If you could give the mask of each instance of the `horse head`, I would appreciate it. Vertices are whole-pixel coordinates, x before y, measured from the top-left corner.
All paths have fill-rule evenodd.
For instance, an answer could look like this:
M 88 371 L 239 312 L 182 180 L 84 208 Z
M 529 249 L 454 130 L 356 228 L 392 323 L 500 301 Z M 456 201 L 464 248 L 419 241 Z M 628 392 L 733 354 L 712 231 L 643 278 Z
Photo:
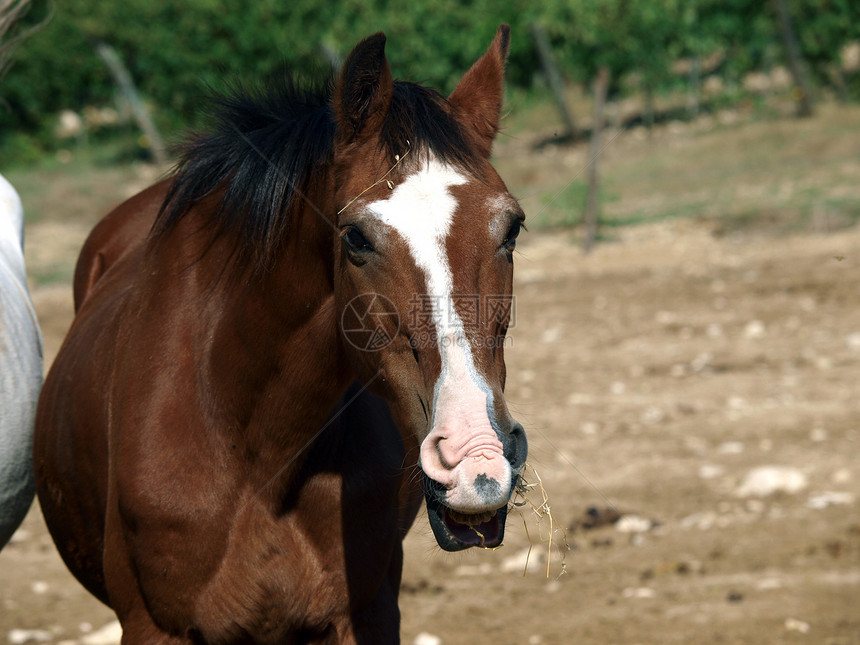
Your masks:
M 385 36 L 379 33 L 361 42 L 347 58 L 335 88 L 333 105 L 336 127 L 333 164 L 337 205 L 334 278 L 335 301 L 342 314 L 342 343 L 355 372 L 372 390 L 387 400 L 402 432 L 409 432 L 420 445 L 420 463 L 430 524 L 441 548 L 453 551 L 475 546 L 494 546 L 502 542 L 507 505 L 527 456 L 525 430 L 509 413 L 503 393 L 505 382 L 504 343 L 512 312 L 513 254 L 525 215 L 489 162 L 491 146 L 498 129 L 504 90 L 504 66 L 509 43 L 509 28 L 502 25 L 487 52 L 467 72 L 447 99 L 420 86 L 393 81 L 384 52 Z

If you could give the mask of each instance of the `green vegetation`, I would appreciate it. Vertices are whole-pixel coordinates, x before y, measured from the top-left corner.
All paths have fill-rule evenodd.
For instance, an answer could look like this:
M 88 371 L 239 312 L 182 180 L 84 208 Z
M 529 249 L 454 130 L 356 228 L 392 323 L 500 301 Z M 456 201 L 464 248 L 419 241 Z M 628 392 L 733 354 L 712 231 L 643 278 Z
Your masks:
M 93 49 L 96 42 L 109 42 L 124 60 L 162 130 L 170 134 L 197 125 L 201 100 L 209 87 L 222 88 L 225 81 L 260 82 L 289 68 L 307 71 L 337 63 L 361 37 L 383 29 L 396 45 L 388 48 L 394 75 L 428 83 L 447 91 L 486 46 L 499 22 L 511 23 L 514 35 L 508 69 L 511 92 L 533 92 L 542 75 L 527 26 L 537 22 L 546 28 L 560 64 L 570 80 L 588 85 L 598 65 L 608 65 L 612 74 L 612 96 L 645 92 L 649 97 L 697 81 L 678 67 L 679 61 L 703 61 L 702 74 L 718 75 L 728 91 L 722 95 L 736 101 L 742 76 L 751 71 L 767 71 L 784 59 L 771 3 L 758 0 L 551 0 L 537 4 L 520 0 L 504 3 L 487 0 L 418 2 L 402 0 L 304 0 L 239 3 L 222 0 L 188 0 L 180 4 L 163 0 L 34 0 L 31 10 L 17 27 L 22 31 L 54 12 L 47 25 L 18 48 L 15 63 L 0 85 L 0 162 L 31 160 L 46 149 L 58 148 L 54 130 L 61 109 L 84 115 L 90 140 L 113 135 L 113 130 L 85 111 L 118 105 L 111 76 Z M 842 97 L 860 96 L 860 75 L 839 65 L 845 44 L 860 39 L 860 3 L 849 0 L 788 0 L 801 48 L 819 87 L 833 86 Z
M 550 0 L 543 2 L 352 0 L 235 3 L 224 0 L 188 0 L 180 5 L 164 0 L 64 0 L 52 6 L 47 0 L 34 0 L 30 11 L 17 26 L 18 34 L 53 14 L 48 24 L 15 50 L 15 63 L 0 83 L 0 167 L 25 197 L 29 223 L 48 220 L 61 210 L 66 218 L 87 225 L 138 188 L 157 178 L 135 161 L 148 158 L 147 144 L 119 99 L 108 70 L 94 50 L 99 41 L 112 45 L 126 64 L 157 123 L 169 140 L 200 123 L 200 107 L 206 92 L 232 82 L 261 83 L 287 68 L 310 74 L 337 64 L 360 38 L 382 29 L 390 37 L 389 58 L 394 74 L 450 91 L 465 69 L 481 54 L 501 21 L 512 25 L 513 37 L 508 69 L 508 112 L 498 150 L 500 172 L 527 209 L 533 229 L 578 225 L 587 192 L 585 146 L 531 148 L 534 131 L 548 138 L 559 136 L 560 121 L 548 95 L 529 25 L 542 25 L 569 85 L 566 98 L 582 131 L 590 128 L 591 102 L 588 92 L 598 66 L 611 70 L 611 142 L 601 157 L 600 204 L 603 235 L 621 226 L 681 217 L 712 221 L 717 234 L 742 229 L 827 231 L 860 221 L 860 140 L 860 109 L 849 101 L 860 98 L 860 3 L 849 0 L 787 0 L 800 48 L 820 102 L 814 119 L 784 119 L 796 94 L 774 12 L 774 0 Z M 80 127 L 60 137 L 56 131 L 60 113 L 71 110 Z M 655 118 L 672 124 L 648 134 L 639 125 Z M 44 278 L 49 281 L 63 272 L 48 266 Z

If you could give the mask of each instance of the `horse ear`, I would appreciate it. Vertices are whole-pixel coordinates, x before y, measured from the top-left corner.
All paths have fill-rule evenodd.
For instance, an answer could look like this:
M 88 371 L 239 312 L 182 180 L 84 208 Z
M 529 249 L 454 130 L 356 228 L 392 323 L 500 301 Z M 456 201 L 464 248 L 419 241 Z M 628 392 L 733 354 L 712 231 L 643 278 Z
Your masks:
M 499 129 L 499 123 L 504 95 L 504 69 L 510 42 L 510 27 L 506 24 L 501 24 L 498 29 L 495 38 L 486 52 L 465 74 L 449 97 L 449 103 L 453 106 L 458 117 L 474 133 L 479 150 L 486 157 L 490 156 L 492 143 Z
M 359 42 L 348 56 L 343 66 L 334 94 L 334 107 L 339 138 L 346 143 L 352 141 L 364 132 L 372 132 L 381 127 L 389 108 L 393 91 L 393 80 L 384 52 L 386 37 L 381 31 Z

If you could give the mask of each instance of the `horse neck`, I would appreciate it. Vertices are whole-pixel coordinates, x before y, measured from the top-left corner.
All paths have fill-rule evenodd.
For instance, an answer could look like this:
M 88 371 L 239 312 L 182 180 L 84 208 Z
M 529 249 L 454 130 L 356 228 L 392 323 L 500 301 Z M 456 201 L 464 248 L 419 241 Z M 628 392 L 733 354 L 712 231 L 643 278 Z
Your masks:
M 198 251 L 192 245 L 183 252 L 188 270 L 171 272 L 182 275 L 177 293 L 179 301 L 196 292 L 199 306 L 184 322 L 194 327 L 191 336 L 196 339 L 193 380 L 198 384 L 199 404 L 206 428 L 216 428 L 217 441 L 223 452 L 243 461 L 245 476 L 260 480 L 249 482 L 255 487 L 270 483 L 275 473 L 282 486 L 270 488 L 284 490 L 303 462 L 295 458 L 326 422 L 327 417 L 352 379 L 340 345 L 332 282 L 333 229 L 314 209 L 306 208 L 295 214 L 286 240 L 273 269 L 260 275 L 248 269 L 237 272 L 223 259 L 229 256 L 230 240 L 218 240 L 201 259 L 188 265 Z M 179 224 L 193 230 L 201 224 L 192 218 Z M 180 237 L 190 241 L 194 236 L 180 232 Z

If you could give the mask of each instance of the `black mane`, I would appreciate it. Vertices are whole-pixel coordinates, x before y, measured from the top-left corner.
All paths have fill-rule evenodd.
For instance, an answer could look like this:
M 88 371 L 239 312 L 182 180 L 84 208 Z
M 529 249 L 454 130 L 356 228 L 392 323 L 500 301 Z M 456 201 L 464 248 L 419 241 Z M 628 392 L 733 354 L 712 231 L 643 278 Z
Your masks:
M 184 144 L 173 182 L 159 212 L 154 231 L 156 236 L 164 236 L 202 199 L 223 191 L 209 228 L 213 238 L 228 232 L 235 236 L 237 254 L 240 262 L 252 262 L 258 271 L 270 266 L 289 227 L 290 214 L 303 198 L 313 175 L 329 171 L 332 161 L 336 126 L 332 107 L 333 79 L 330 75 L 316 82 L 303 83 L 289 76 L 277 85 L 263 90 L 250 90 L 238 85 L 225 94 L 213 97 L 209 133 L 190 136 Z M 474 170 L 476 158 L 458 122 L 451 115 L 445 98 L 435 91 L 413 83 L 395 81 L 391 105 L 380 134 L 380 148 L 392 162 L 409 150 L 413 160 L 431 154 L 445 162 Z

